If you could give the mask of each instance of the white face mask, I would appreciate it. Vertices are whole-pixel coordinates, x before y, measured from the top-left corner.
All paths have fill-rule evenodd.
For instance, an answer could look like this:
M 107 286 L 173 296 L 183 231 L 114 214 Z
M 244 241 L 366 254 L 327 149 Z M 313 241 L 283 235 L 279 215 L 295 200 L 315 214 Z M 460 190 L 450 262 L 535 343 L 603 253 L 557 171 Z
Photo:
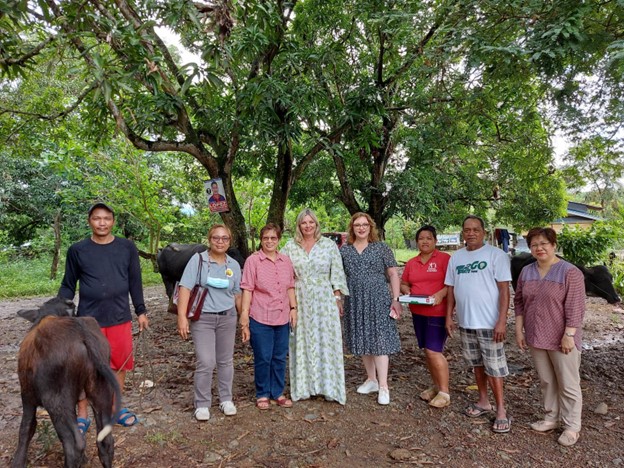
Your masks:
M 219 289 L 224 289 L 229 287 L 229 280 L 227 279 L 216 278 L 212 277 L 208 277 L 207 280 L 206 284 L 211 287 Z

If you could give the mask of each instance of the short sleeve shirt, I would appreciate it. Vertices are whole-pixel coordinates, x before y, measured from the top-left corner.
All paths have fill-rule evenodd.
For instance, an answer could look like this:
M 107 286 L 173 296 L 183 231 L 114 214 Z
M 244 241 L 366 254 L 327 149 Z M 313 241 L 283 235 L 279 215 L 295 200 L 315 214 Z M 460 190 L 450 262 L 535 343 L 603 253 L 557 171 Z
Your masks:
M 252 295 L 250 310 L 250 317 L 259 322 L 266 325 L 283 325 L 288 323 L 290 315 L 290 306 L 288 294 L 288 289 L 294 288 L 294 271 L 292 263 L 288 256 L 278 253 L 274 262 L 263 253 L 259 251 L 250 256 L 245 263 L 241 285 L 241 289 L 250 291 Z
M 508 255 L 503 251 L 488 244 L 484 244 L 481 248 L 474 250 L 461 249 L 452 255 L 446 275 L 445 284 L 454 288 L 453 292 L 456 303 L 457 316 L 460 327 L 468 329 L 493 329 L 499 317 L 498 305 L 499 297 L 498 283 L 511 281 L 510 261 Z
M 241 272 L 240 265 L 231 257 L 227 254 L 225 264 L 219 264 L 210 258 L 207 252 L 202 252 L 192 256 L 185 268 L 184 272 L 180 281 L 180 285 L 188 289 L 192 289 L 198 282 L 198 274 L 200 257 L 202 260 L 201 276 L 199 279 L 199 284 L 208 289 L 202 312 L 211 313 L 222 312 L 230 309 L 235 306 L 235 296 L 241 292 L 240 288 Z M 229 280 L 229 284 L 227 288 L 216 288 L 208 286 L 207 281 L 208 276 L 215 278 L 225 279 Z
M 410 285 L 410 294 L 419 295 L 432 295 L 444 288 L 444 282 L 448 265 L 450 260 L 450 255 L 435 249 L 429 260 L 423 264 L 420 255 L 408 261 L 403 272 L 402 280 Z M 408 306 L 413 314 L 435 317 L 442 317 L 446 315 L 447 302 L 445 297 L 442 303 L 434 306 L 414 304 Z

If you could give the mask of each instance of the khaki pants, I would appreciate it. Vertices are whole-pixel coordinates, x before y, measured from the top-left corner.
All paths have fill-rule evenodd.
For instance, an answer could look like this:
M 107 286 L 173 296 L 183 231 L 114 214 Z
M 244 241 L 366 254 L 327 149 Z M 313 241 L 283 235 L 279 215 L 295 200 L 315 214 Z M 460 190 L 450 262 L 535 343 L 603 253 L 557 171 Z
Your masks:
M 580 376 L 579 371 L 581 359 L 581 354 L 576 347 L 567 355 L 560 351 L 531 348 L 530 349 L 534 364 L 539 375 L 545 413 L 544 420 L 549 422 L 561 420 L 565 429 L 575 432 L 579 432 L 581 428 L 582 396 L 580 385 Z

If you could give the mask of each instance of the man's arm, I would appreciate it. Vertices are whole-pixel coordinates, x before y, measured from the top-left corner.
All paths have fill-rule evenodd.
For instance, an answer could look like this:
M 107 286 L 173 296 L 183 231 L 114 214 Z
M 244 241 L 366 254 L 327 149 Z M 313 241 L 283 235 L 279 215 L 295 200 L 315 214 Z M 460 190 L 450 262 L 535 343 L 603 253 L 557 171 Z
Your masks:
M 75 293 L 77 283 L 79 279 L 79 269 L 78 260 L 74 248 L 70 247 L 67 253 L 64 276 L 57 296 L 68 299 L 73 300 Z
M 137 249 L 135 245 L 131 243 L 131 256 L 129 270 L 129 290 L 133 305 L 138 318 L 139 332 L 149 327 L 149 321 L 146 312 L 147 312 L 144 300 L 140 263 Z
M 449 337 L 453 337 L 453 332 L 455 328 L 455 324 L 453 320 L 453 314 L 455 306 L 454 287 L 447 285 L 447 300 L 446 323 L 446 329 Z
M 494 329 L 494 340 L 497 342 L 501 342 L 505 340 L 506 334 L 507 313 L 509 308 L 510 295 L 509 290 L 509 281 L 502 281 L 497 283 L 499 294 L 498 309 L 499 307 L 499 317 Z

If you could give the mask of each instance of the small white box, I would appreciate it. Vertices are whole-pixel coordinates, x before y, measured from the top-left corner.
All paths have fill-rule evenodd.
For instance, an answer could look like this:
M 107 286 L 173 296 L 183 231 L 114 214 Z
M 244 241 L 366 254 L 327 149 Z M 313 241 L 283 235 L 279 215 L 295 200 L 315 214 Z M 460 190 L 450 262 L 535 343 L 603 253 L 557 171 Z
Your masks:
M 399 302 L 404 303 L 410 304 L 429 305 L 433 305 L 435 301 L 434 296 L 420 295 L 403 295 L 399 297 Z

